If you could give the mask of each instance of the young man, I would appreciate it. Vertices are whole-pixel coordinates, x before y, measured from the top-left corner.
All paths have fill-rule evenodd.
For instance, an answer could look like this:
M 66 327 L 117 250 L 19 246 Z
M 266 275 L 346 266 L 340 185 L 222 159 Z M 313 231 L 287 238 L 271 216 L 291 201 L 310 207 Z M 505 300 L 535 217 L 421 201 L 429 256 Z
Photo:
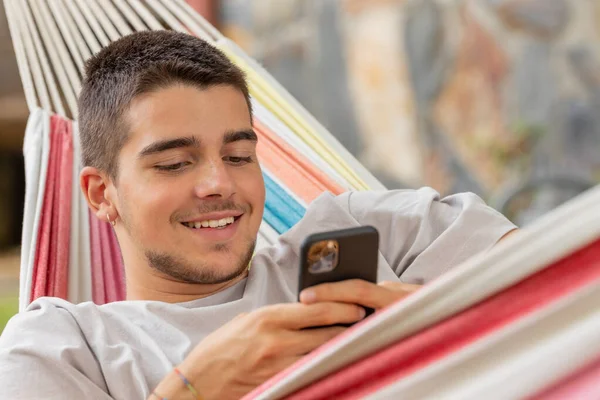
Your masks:
M 432 190 L 347 193 L 337 197 L 326 193 L 312 203 L 302 221 L 281 237 L 279 243 L 252 256 L 265 202 L 265 189 L 257 158 L 248 91 L 243 73 L 215 48 L 192 36 L 165 31 L 139 33 L 123 38 L 101 51 L 89 62 L 79 102 L 80 130 L 84 163 L 80 185 L 96 217 L 113 224 L 122 252 L 126 271 L 127 301 L 100 306 L 89 303 L 74 305 L 59 299 L 45 298 L 35 301 L 26 312 L 12 318 L 0 340 L 0 386 L 3 397 L 12 399 L 47 398 L 99 399 L 190 398 L 180 372 L 205 399 L 238 398 L 342 331 L 337 327 L 302 329 L 357 321 L 364 317 L 363 306 L 381 309 L 473 255 L 489 248 L 515 227 L 471 193 L 442 198 Z M 301 304 L 296 302 L 298 251 L 301 241 L 310 233 L 370 224 L 380 231 L 379 279 L 389 283 L 377 285 L 355 280 L 322 286 L 303 293 Z

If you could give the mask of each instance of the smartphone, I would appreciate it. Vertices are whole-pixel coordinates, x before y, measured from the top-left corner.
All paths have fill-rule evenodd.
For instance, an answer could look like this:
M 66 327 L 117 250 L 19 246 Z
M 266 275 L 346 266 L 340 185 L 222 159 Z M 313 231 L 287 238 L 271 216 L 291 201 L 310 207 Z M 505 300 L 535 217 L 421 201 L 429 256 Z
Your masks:
M 377 229 L 371 226 L 361 226 L 361 227 L 311 234 L 302 243 L 300 251 L 300 263 L 298 297 L 305 288 L 323 283 L 336 282 L 351 279 L 361 279 L 373 283 L 377 282 L 378 255 L 379 249 L 379 235 Z M 366 308 L 367 315 L 371 314 L 374 310 Z

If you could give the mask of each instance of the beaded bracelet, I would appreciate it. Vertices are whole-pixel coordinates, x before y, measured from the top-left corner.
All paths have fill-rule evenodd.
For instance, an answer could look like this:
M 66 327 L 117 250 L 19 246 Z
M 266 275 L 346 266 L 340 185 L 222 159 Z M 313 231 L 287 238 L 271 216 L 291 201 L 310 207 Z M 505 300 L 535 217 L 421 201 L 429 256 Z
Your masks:
M 197 391 L 184 375 L 180 372 L 178 368 L 174 368 L 174 370 L 179 377 L 180 377 L 184 384 L 195 397 L 198 400 L 202 400 L 202 398 Z

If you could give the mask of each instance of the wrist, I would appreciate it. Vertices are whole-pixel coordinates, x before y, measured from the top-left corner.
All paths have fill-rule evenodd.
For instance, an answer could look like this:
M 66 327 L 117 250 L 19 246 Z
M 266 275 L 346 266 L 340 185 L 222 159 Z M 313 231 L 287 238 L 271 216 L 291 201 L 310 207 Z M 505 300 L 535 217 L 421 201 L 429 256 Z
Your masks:
M 210 389 L 216 387 L 216 382 L 207 383 L 206 381 L 210 374 L 208 374 L 204 364 L 197 361 L 192 365 L 185 360 L 180 364 L 176 368 L 197 393 L 197 398 L 203 400 L 216 399 L 216 398 Z M 187 390 L 189 398 L 191 398 L 191 392 L 182 378 L 174 370 L 172 371 L 179 380 L 180 384 Z
M 150 395 L 148 400 L 160 400 L 164 399 L 173 400 L 183 399 L 188 400 L 192 398 L 192 395 L 182 380 L 174 370 L 171 370 L 163 379 Z M 203 396 L 197 398 L 204 400 Z

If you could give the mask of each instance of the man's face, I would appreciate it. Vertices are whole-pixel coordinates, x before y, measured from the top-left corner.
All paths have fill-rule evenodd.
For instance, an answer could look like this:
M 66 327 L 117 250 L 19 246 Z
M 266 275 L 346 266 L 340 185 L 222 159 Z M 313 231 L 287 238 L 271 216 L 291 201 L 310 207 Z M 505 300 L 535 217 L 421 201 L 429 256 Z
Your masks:
M 135 98 L 125 116 L 130 128 L 128 141 L 119 154 L 119 169 L 117 183 L 118 211 L 128 237 L 120 241 L 132 247 L 131 252 L 146 259 L 151 267 L 177 280 L 198 283 L 219 283 L 227 281 L 244 272 L 252 255 L 258 230 L 261 222 L 265 199 L 265 187 L 256 154 L 256 137 L 253 132 L 247 104 L 242 93 L 230 86 L 217 86 L 203 90 L 187 85 L 175 85 Z

